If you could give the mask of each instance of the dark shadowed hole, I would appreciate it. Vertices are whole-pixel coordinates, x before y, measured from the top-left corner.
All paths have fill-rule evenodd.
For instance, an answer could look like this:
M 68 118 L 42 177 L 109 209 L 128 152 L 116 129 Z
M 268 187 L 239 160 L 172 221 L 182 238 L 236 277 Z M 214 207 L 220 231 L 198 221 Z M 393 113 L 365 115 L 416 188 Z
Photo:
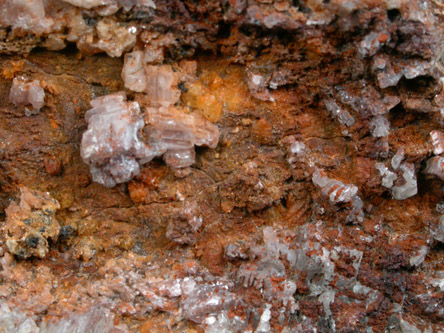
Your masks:
M 400 16 L 400 11 L 397 9 L 392 9 L 387 11 L 387 15 L 390 21 L 394 21 L 396 18 Z

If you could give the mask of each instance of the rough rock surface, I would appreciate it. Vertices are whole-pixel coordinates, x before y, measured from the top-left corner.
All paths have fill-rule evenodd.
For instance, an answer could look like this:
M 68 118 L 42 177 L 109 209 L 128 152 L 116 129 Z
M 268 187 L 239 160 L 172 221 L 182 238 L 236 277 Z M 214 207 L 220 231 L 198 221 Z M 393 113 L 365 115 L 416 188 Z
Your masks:
M 20 203 L 12 202 L 6 210 L 6 220 L 4 230 L 6 238 L 6 246 L 11 253 L 23 258 L 27 258 L 32 256 L 44 258 L 48 252 L 49 248 L 48 241 L 56 242 L 58 238 L 60 230 L 60 226 L 55 216 L 56 212 L 60 207 L 58 201 L 50 197 L 49 193 L 45 193 L 37 191 L 33 191 L 24 186 L 20 188 Z
M 444 217 L 443 184 L 444 83 L 443 34 L 444 4 L 438 0 L 317 1 L 257 0 L 202 1 L 126 0 L 0 0 L 0 224 L 0 331 L 55 332 L 69 327 L 84 331 L 84 327 L 109 332 L 444 332 Z M 24 117 L 23 105 L 16 105 L 9 100 L 15 77 L 36 83 L 44 90 L 44 108 L 32 117 Z M 51 235 L 41 231 L 43 221 L 51 221 Z M 97 183 L 98 175 L 109 180 L 108 187 Z M 34 233 L 38 243 L 30 241 L 22 236 Z M 98 154 L 86 154 L 87 147 L 97 148 Z M 22 189 L 23 204 L 14 203 Z M 31 227 L 24 222 L 31 216 L 36 225 Z

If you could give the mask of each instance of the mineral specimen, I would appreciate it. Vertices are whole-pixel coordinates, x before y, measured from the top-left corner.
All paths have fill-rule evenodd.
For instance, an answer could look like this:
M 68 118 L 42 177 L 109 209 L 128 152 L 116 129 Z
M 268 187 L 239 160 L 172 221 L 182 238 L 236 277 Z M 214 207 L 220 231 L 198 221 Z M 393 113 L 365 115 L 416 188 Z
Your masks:
M 431 158 L 427 161 L 427 165 L 425 171 L 426 173 L 434 175 L 438 177 L 443 180 L 444 180 L 444 157 L 438 156 L 436 156 Z
M 329 112 L 333 114 L 333 116 L 337 117 L 340 123 L 347 126 L 351 126 L 355 123 L 355 119 L 353 117 L 348 111 L 341 108 L 338 105 L 333 99 L 325 99 L 324 102 L 325 106 Z
M 433 152 L 435 155 L 439 155 L 443 153 L 444 151 L 444 135 L 442 132 L 435 130 L 430 132 L 430 135 L 433 147 Z
M 435 132 L 444 126 L 443 55 L 444 8 L 441 0 L 328 0 L 216 0 L 212 1 L 158 0 L 0 0 L 0 94 L 0 148 L 0 205 L 4 212 L 19 184 L 48 189 L 61 201 L 57 217 L 63 226 L 57 242 L 43 260 L 22 260 L 8 252 L 6 233 L 0 234 L 0 321 L 11 331 L 79 330 L 118 331 L 124 322 L 131 332 L 201 331 L 212 332 L 441 332 L 444 328 L 444 274 L 442 262 L 443 225 L 441 138 Z M 126 86 L 128 99 L 115 98 L 92 109 L 103 109 L 89 118 L 90 131 L 91 166 L 115 182 L 131 178 L 137 168 L 142 172 L 128 184 L 111 190 L 91 184 L 88 169 L 79 160 L 79 140 L 86 123 L 81 116 L 88 108 L 89 96 L 99 97 Z M 7 99 L 12 79 L 18 75 L 39 80 L 46 93 L 45 115 L 22 117 Z M 214 150 L 197 148 L 193 145 L 216 146 L 220 130 L 221 144 Z M 165 159 L 140 168 L 154 156 Z M 418 175 L 425 168 L 438 176 Z M 0 209 L 0 223 L 5 224 L 5 216 Z
M 125 60 L 122 72 L 122 77 L 127 88 L 134 91 L 146 93 L 146 100 L 149 105 L 155 107 L 168 107 L 176 103 L 180 96 L 180 92 L 177 87 L 178 81 L 178 77 L 176 73 L 172 71 L 171 67 L 166 65 L 160 66 L 146 65 L 143 52 L 141 51 L 135 51 L 125 55 Z
M 140 168 L 139 163 L 145 163 L 151 160 L 156 154 L 147 147 L 138 137 L 138 132 L 144 127 L 144 122 L 140 114 L 139 104 L 136 102 L 126 102 L 126 97 L 122 92 L 97 98 L 91 101 L 91 105 L 93 108 L 86 113 L 85 117 L 88 124 L 88 129 L 83 135 L 81 145 L 81 155 L 83 159 L 90 167 L 93 180 L 107 187 L 112 187 L 119 183 L 125 182 L 131 179 L 140 172 Z
M 29 109 L 25 106 L 25 113 L 27 117 L 33 114 L 38 114 L 41 108 L 44 106 L 45 102 L 44 103 L 45 94 L 44 90 L 41 86 L 39 80 L 34 80 L 30 82 L 23 77 L 16 77 L 13 81 L 9 96 L 10 101 L 16 105 L 32 105 L 33 109 Z
M 157 156 L 164 154 L 165 163 L 174 168 L 182 168 L 187 167 L 193 164 L 195 155 L 194 150 L 194 145 L 199 146 L 206 146 L 212 148 L 216 148 L 219 138 L 219 131 L 217 127 L 198 114 L 194 113 L 187 113 L 174 107 L 166 108 L 164 107 L 156 108 L 148 107 L 146 113 L 146 122 L 147 126 L 144 129 L 144 135 L 147 139 L 151 151 Z
M 154 157 L 164 155 L 165 163 L 174 168 L 183 168 L 188 167 L 194 163 L 195 159 L 194 145 L 215 148 L 218 142 L 219 134 L 217 127 L 197 114 L 187 114 L 175 108 L 147 108 L 146 117 L 146 127 L 140 112 L 140 108 L 138 102 L 127 102 L 124 93 L 118 93 L 97 98 L 90 102 L 93 109 L 87 112 L 85 116 L 88 123 L 88 130 L 83 134 L 81 148 L 81 155 L 83 159 L 90 167 L 93 180 L 108 187 L 112 187 L 119 183 L 127 182 L 140 173 L 140 165 L 150 162 Z M 145 144 L 139 137 L 139 132 L 142 128 L 148 144 Z
M 364 215 L 362 209 L 363 205 L 362 201 L 357 194 L 358 190 L 356 186 L 343 183 L 337 180 L 329 178 L 324 171 L 316 167 L 312 177 L 313 183 L 320 188 L 323 195 L 328 198 L 330 202 L 334 204 L 339 203 L 346 203 L 351 202 L 353 207 L 350 214 L 347 218 L 347 222 L 357 221 L 358 222 L 362 222 Z
M 371 132 L 374 137 L 386 137 L 389 135 L 390 131 L 390 124 L 388 120 L 383 116 L 375 116 L 370 123 Z
M 387 188 L 392 188 L 395 180 L 397 179 L 397 175 L 393 172 L 388 169 L 383 163 L 377 163 L 375 164 L 376 170 L 377 168 L 380 173 L 380 174 L 383 178 L 382 179 L 382 185 Z
M 56 241 L 60 230 L 60 226 L 55 216 L 56 210 L 60 208 L 60 204 L 47 193 L 31 190 L 23 186 L 20 189 L 21 195 L 19 204 L 12 202 L 6 210 L 7 217 L 5 226 L 6 236 L 6 244 L 10 252 L 22 258 L 27 258 L 32 256 L 44 258 L 48 252 L 49 248 L 48 240 Z
M 357 186 L 351 185 L 347 185 L 337 180 L 331 179 L 325 174 L 325 172 L 319 169 L 316 169 L 313 175 L 312 179 L 313 183 L 321 188 L 323 195 L 327 197 L 333 203 L 343 202 L 347 202 L 351 201 L 353 197 L 357 194 L 358 190 Z
M 0 26 L 5 27 L 9 26 L 13 29 L 22 29 L 28 32 L 32 32 L 37 34 L 48 33 L 52 27 L 54 23 L 53 19 L 45 17 L 45 8 L 43 0 L 30 0 L 20 1 L 14 0 L 12 1 L 4 0 L 0 2 L 1 9 L 0 14 Z
M 48 323 L 44 323 L 40 329 L 40 333 L 66 333 L 71 332 L 75 333 L 88 332 L 104 332 L 127 333 L 128 330 L 125 324 L 114 326 L 114 315 L 108 309 L 97 306 L 98 307 L 91 308 L 87 313 L 73 313 L 68 317 L 57 321 L 53 321 Z
M 415 174 L 414 165 L 406 163 L 399 166 L 402 172 L 402 176 L 404 180 L 404 184 L 398 185 L 392 187 L 392 193 L 393 197 L 397 200 L 404 200 L 417 194 L 418 191 L 417 186 L 417 182 Z

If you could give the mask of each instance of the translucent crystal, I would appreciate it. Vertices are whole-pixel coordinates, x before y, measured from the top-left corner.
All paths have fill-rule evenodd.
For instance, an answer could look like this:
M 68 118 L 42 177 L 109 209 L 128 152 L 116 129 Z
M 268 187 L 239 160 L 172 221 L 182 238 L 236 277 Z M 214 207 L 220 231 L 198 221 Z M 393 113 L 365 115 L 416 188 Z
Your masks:
M 126 182 L 139 173 L 139 161 L 148 162 L 156 155 L 148 149 L 149 148 L 138 139 L 138 131 L 143 128 L 144 122 L 140 114 L 139 106 L 137 102 L 126 102 L 125 94 L 117 93 L 92 100 L 91 105 L 93 108 L 86 113 L 85 117 L 88 124 L 88 129 L 83 135 L 81 145 L 81 155 L 83 159 L 91 168 L 93 180 L 108 187 L 112 187 L 118 183 Z
M 376 116 L 371 120 L 370 124 L 370 128 L 373 136 L 376 137 L 385 137 L 389 135 L 390 131 L 390 122 L 383 116 Z
M 148 136 L 148 142 L 150 146 L 150 150 L 157 155 L 166 154 L 164 157 L 166 163 L 175 168 L 180 168 L 194 164 L 194 145 L 215 148 L 218 142 L 219 136 L 218 128 L 198 114 L 188 114 L 172 107 L 168 109 L 162 107 L 158 108 L 147 108 L 147 126 L 144 131 Z
M 312 180 L 314 184 L 321 188 L 321 192 L 324 196 L 328 198 L 331 203 L 344 203 L 351 202 L 352 206 L 351 212 L 347 217 L 346 222 L 363 222 L 364 214 L 362 210 L 363 206 L 363 203 L 357 193 L 358 189 L 355 185 L 345 184 L 337 180 L 330 179 L 323 170 L 316 168 L 314 174 L 313 172 Z
M 327 99 L 323 101 L 328 111 L 332 113 L 335 117 L 337 117 L 340 123 L 347 126 L 351 126 L 355 123 L 355 119 L 354 118 L 347 110 L 340 108 L 336 102 L 331 99 Z
M 125 55 L 125 59 L 122 72 L 122 76 L 126 88 L 139 92 L 144 92 L 146 95 L 145 101 L 151 106 L 156 107 L 168 107 L 174 104 L 179 100 L 180 92 L 177 87 L 178 81 L 178 75 L 172 70 L 171 66 L 166 65 L 160 66 L 148 65 L 145 63 L 143 51 L 135 51 Z
M 32 32 L 37 34 L 48 33 L 54 24 L 53 19 L 45 17 L 45 7 L 44 5 L 45 1 L 39 0 L 7 0 L 0 2 L 0 26 L 5 27 L 9 26 L 13 29 L 21 29 L 28 32 Z
M 383 178 L 382 179 L 382 185 L 387 188 L 392 188 L 395 180 L 397 179 L 397 177 L 395 173 L 390 171 L 383 163 L 376 163 L 375 166 L 378 170 Z
M 271 305 L 269 304 L 265 304 L 265 308 L 264 308 L 260 318 L 260 320 L 255 332 L 260 333 L 265 333 L 270 332 L 270 325 L 271 313 L 270 308 L 271 310 Z
M 146 79 L 144 69 L 144 65 L 143 61 L 144 53 L 143 51 L 133 51 L 133 52 L 125 54 L 124 60 L 124 64 L 122 72 L 122 77 L 125 83 L 125 87 L 129 89 L 137 92 L 141 92 L 145 90 L 146 86 Z
M 110 332 L 121 333 L 128 332 L 126 327 L 114 327 L 114 315 L 107 309 L 99 307 L 95 307 L 84 313 L 74 313 L 69 316 L 58 321 L 53 321 L 48 323 L 44 323 L 39 333 L 72 333 L 95 332 Z
M 443 153 L 444 151 L 444 134 L 441 132 L 437 130 L 434 130 L 430 132 L 431 141 L 433 146 L 433 152 L 435 155 L 439 155 Z
M 437 227 L 432 233 L 435 239 L 439 241 L 444 243 L 444 216 L 441 216 L 439 219 Z M 444 281 L 443 279 L 442 285 L 443 283 L 443 287 L 440 289 L 444 290 Z
M 248 324 L 245 320 L 238 316 L 228 316 L 227 311 L 223 311 L 216 316 L 210 316 L 205 319 L 205 333 L 226 333 L 239 332 L 243 332 Z
M 444 157 L 438 156 L 436 156 L 431 158 L 427 161 L 427 165 L 425 171 L 426 173 L 431 174 L 437 176 L 441 179 L 444 180 Z
M 417 182 L 414 170 L 414 166 L 411 164 L 402 164 L 400 167 L 404 181 L 404 185 L 394 186 L 392 188 L 392 194 L 394 199 L 399 200 L 404 200 L 417 194 L 418 189 L 417 188 Z
M 388 56 L 376 56 L 373 60 L 372 70 L 377 76 L 378 82 L 380 88 L 384 89 L 391 86 L 396 86 L 401 78 L 404 76 L 407 79 L 412 79 L 416 77 L 430 74 L 432 67 L 432 63 L 428 61 L 419 60 L 415 59 L 411 60 L 403 60 L 393 66 Z
M 10 101 L 16 105 L 32 105 L 33 109 L 29 110 L 30 109 L 25 108 L 25 114 L 28 116 L 39 113 L 40 109 L 44 106 L 45 102 L 44 101 L 45 94 L 44 90 L 40 85 L 40 80 L 34 80 L 30 82 L 23 77 L 14 78 L 9 97 Z
M 358 51 L 361 57 L 372 56 L 378 52 L 378 51 L 383 44 L 389 40 L 389 35 L 383 33 L 375 32 L 370 32 L 369 34 L 365 36 L 363 40 L 359 43 Z
M 321 170 L 317 168 L 313 174 L 312 180 L 314 184 L 320 187 L 323 195 L 327 197 L 332 203 L 347 202 L 351 201 L 353 197 L 357 194 L 358 190 L 356 186 L 352 185 L 348 185 L 341 182 L 337 180 L 331 179 Z
M 425 258 L 429 251 L 429 247 L 425 246 L 422 246 L 419 250 L 416 255 L 411 257 L 409 261 L 409 262 L 411 266 L 418 266 L 422 263 L 424 262 Z
M 183 310 L 183 316 L 187 319 L 197 323 L 202 323 L 209 314 L 216 314 L 231 307 L 235 299 L 235 295 L 228 291 L 229 286 L 220 282 L 203 284 L 197 284 L 195 280 L 191 278 L 185 278 L 182 284 L 182 289 L 183 293 L 182 297 L 181 306 Z
M 104 5 L 108 5 L 112 3 L 114 1 L 112 0 L 61 0 L 63 1 L 70 4 L 74 6 L 80 7 L 88 9 L 95 7 Z
M 7 304 L 1 302 L 0 307 L 0 332 L 11 333 L 15 332 L 24 333 L 37 333 L 41 332 L 36 324 L 33 319 L 28 317 L 25 313 L 9 308 Z
M 391 163 L 392 168 L 395 170 L 396 170 L 400 167 L 401 163 L 404 159 L 404 148 L 402 147 L 398 149 L 396 153 L 392 158 Z
M 81 146 L 81 155 L 84 161 L 89 165 L 94 181 L 109 187 L 128 181 L 140 173 L 140 165 L 150 162 L 154 157 L 164 155 L 165 163 L 174 168 L 184 168 L 193 164 L 195 160 L 194 145 L 216 148 L 219 137 L 218 128 L 198 114 L 188 114 L 172 107 L 168 109 L 163 107 L 159 108 L 147 108 L 146 119 L 147 125 L 146 127 L 137 102 L 127 102 L 124 93 L 117 93 L 98 98 L 91 101 L 92 109 L 86 113 L 85 118 L 88 123 L 88 130 L 83 134 Z M 139 132 L 143 129 L 147 144 L 143 143 L 139 138 Z

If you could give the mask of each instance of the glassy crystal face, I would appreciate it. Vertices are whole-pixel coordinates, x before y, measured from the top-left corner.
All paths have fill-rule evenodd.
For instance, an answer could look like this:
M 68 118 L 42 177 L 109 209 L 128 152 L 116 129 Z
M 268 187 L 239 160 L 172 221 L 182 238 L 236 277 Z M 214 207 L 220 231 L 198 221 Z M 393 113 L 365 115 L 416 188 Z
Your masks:
M 178 169 L 188 167 L 194 163 L 195 159 L 194 145 L 216 148 L 219 137 L 219 132 L 216 126 L 197 114 L 187 114 L 175 108 L 148 108 L 146 115 L 147 127 L 144 120 L 137 102 L 128 102 L 124 93 L 118 93 L 97 98 L 91 101 L 92 109 L 86 113 L 85 118 L 88 123 L 88 129 L 83 135 L 81 147 L 81 155 L 83 159 L 90 167 L 93 180 L 107 187 L 112 187 L 119 183 L 125 183 L 140 173 L 140 166 L 150 161 L 155 157 L 164 155 L 164 160 L 170 167 Z M 147 142 L 143 142 L 139 137 L 139 133 L 142 129 Z
M 25 113 L 28 117 L 33 114 L 38 114 L 40 110 L 45 104 L 44 97 L 45 99 L 45 94 L 44 90 L 41 86 L 39 80 L 34 80 L 30 83 L 25 77 L 16 77 L 13 81 L 9 97 L 10 101 L 17 106 L 27 106 L 31 105 L 32 108 L 25 107 Z

